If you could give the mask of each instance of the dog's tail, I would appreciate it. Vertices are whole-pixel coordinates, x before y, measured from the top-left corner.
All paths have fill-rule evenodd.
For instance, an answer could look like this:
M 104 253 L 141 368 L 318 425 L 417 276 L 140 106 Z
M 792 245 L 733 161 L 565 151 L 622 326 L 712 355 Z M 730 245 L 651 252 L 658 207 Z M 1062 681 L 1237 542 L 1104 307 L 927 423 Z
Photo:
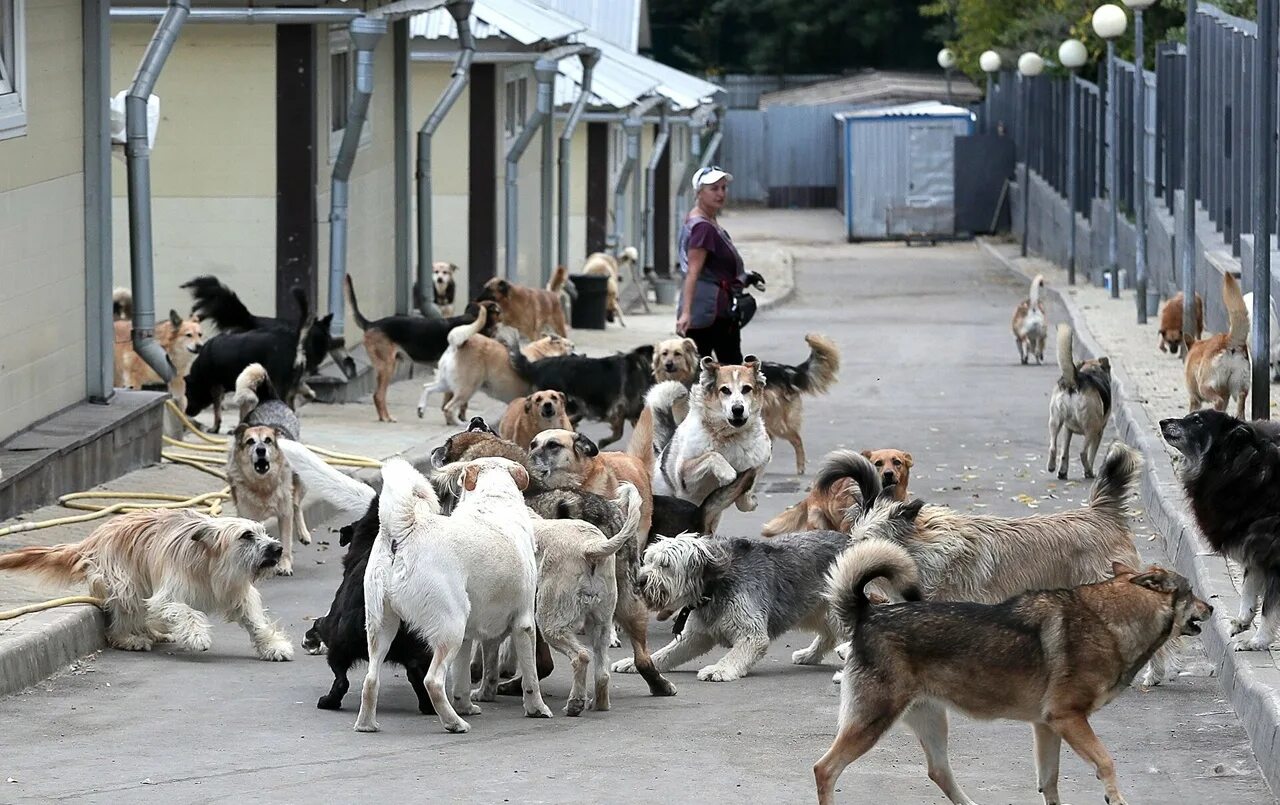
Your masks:
M 838 557 L 828 574 L 826 596 L 843 630 L 851 637 L 859 628 L 873 605 L 864 588 L 871 580 L 884 578 L 894 592 L 906 601 L 921 600 L 919 572 L 914 561 L 905 549 L 896 543 L 884 539 L 870 538 L 855 543 Z
M 53 546 L 30 546 L 0 555 L 0 570 L 14 570 L 34 573 L 48 583 L 64 586 L 85 579 L 87 557 L 78 543 L 72 543 Z
M 256 329 L 258 323 L 239 298 L 237 294 L 212 275 L 203 275 L 194 278 L 179 287 L 190 290 L 193 296 L 193 312 L 201 318 L 213 321 L 220 331 L 246 331 Z
M 366 331 L 372 323 L 360 312 L 358 305 L 354 288 L 353 281 L 348 273 L 344 278 L 344 283 L 348 301 L 350 305 L 353 317 L 362 331 Z
M 124 287 L 118 287 L 114 289 L 112 298 L 113 302 L 113 320 L 131 320 L 133 317 L 133 302 L 131 290 Z
M 615 501 L 625 514 L 624 523 L 615 536 L 605 540 L 588 543 L 583 549 L 583 557 L 588 561 L 598 561 L 616 553 L 630 541 L 638 537 L 642 505 L 640 495 L 635 486 L 628 482 L 619 483 Z
M 1061 381 L 1068 389 L 1077 387 L 1077 370 L 1073 359 L 1072 344 L 1073 332 L 1070 326 L 1061 322 L 1058 327 L 1058 345 L 1057 354 L 1061 377 Z
M 883 491 L 883 482 L 880 474 L 866 457 L 852 450 L 836 450 L 825 456 L 815 478 L 813 490 L 823 495 L 829 495 L 834 484 L 841 479 L 851 479 L 858 488 L 863 509 L 869 509 L 876 499 Z
M 472 337 L 480 333 L 486 325 L 488 314 L 486 306 L 480 305 L 475 320 L 468 324 L 460 325 L 451 329 L 446 339 L 450 347 L 459 348 Z
M 244 412 L 250 411 L 263 402 L 280 399 L 276 390 L 266 370 L 262 364 L 254 362 L 248 365 L 237 376 L 233 401 Z
M 337 507 L 342 515 L 353 518 L 363 517 L 376 495 L 372 487 L 340 472 L 303 445 L 293 440 L 282 438 L 277 441 L 291 469 L 301 480 L 307 490 Z
M 805 339 L 810 348 L 810 354 L 806 360 L 797 367 L 796 388 L 803 393 L 814 395 L 826 393 L 837 380 L 840 367 L 840 353 L 834 342 L 825 336 L 816 333 L 806 334 Z
M 1232 349 L 1239 349 L 1244 348 L 1248 342 L 1250 319 L 1249 311 L 1244 302 L 1239 283 L 1232 273 L 1228 272 L 1223 274 L 1223 284 L 1222 289 L 1223 301 L 1228 313 L 1229 325 L 1229 344 Z
M 1141 456 L 1134 450 L 1125 444 L 1117 441 L 1109 449 L 1090 494 L 1089 505 L 1091 509 L 1099 510 L 1119 521 L 1125 521 L 1124 504 L 1136 486 L 1143 463 Z
M 568 281 L 568 269 L 563 265 L 557 265 L 546 286 L 546 290 L 554 292 L 558 292 L 565 288 Z
M 1029 306 L 1031 310 L 1036 310 L 1040 302 L 1040 295 L 1044 283 L 1044 279 L 1042 275 L 1037 274 L 1032 281 L 1030 287 L 1028 296 Z
M 439 499 L 434 486 L 408 462 L 400 458 L 392 458 L 385 462 L 381 470 L 383 483 L 379 501 L 379 518 L 382 531 L 393 538 L 404 537 L 414 532 L 419 522 L 419 505 L 424 503 L 429 514 L 440 514 L 441 510 Z
M 671 441 L 678 425 L 673 409 L 676 404 L 688 398 L 690 390 L 678 381 L 665 381 L 652 387 L 645 395 L 645 405 L 651 410 L 653 422 L 652 448 L 654 452 L 661 452 Z

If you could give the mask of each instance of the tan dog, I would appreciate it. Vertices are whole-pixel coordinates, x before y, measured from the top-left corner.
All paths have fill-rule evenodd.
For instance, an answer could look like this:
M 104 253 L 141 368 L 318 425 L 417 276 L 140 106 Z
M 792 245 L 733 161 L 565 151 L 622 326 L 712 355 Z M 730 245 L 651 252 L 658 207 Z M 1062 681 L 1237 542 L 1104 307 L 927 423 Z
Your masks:
M 274 427 L 267 425 L 252 426 L 242 421 L 231 434 L 226 471 L 232 501 L 239 516 L 263 523 L 271 516 L 277 517 L 283 554 L 276 569 L 278 575 L 289 576 L 293 575 L 292 554 L 295 534 L 303 544 L 310 544 L 311 540 L 301 506 L 305 491 L 302 485 L 295 477 L 278 444 L 278 440 L 283 434 Z
M 566 397 L 562 392 L 551 390 L 541 390 L 527 396 L 517 398 L 510 403 L 500 422 L 498 431 L 500 436 L 519 445 L 528 445 L 536 434 L 548 429 L 573 430 L 570 420 L 566 411 Z
M 853 525 L 860 510 L 861 501 L 853 475 L 862 465 L 852 451 L 838 449 L 825 457 L 812 486 L 805 498 L 787 508 L 764 525 L 761 532 L 764 537 L 809 530 L 833 530 L 847 532 Z
M 467 405 L 476 392 L 481 390 L 495 399 L 506 402 L 529 394 L 534 389 L 512 367 L 508 347 L 497 340 L 480 334 L 485 327 L 488 316 L 487 306 L 482 305 L 474 322 L 456 327 L 448 335 L 448 347 L 440 358 L 434 379 L 424 385 L 417 408 L 419 418 L 423 417 L 429 394 L 442 391 L 444 397 L 441 408 L 446 424 L 458 424 L 466 414 Z M 565 338 L 551 334 L 521 348 L 525 357 L 532 361 L 551 356 L 572 354 L 574 343 Z
M 586 275 L 603 276 L 608 277 L 606 309 L 609 322 L 615 320 L 623 327 L 627 327 L 619 301 L 619 288 L 620 278 L 617 261 L 613 256 L 603 252 L 597 252 L 588 256 L 581 272 Z
M 1242 420 L 1251 381 L 1250 357 L 1247 342 L 1249 335 L 1249 316 L 1238 282 L 1231 273 L 1223 275 L 1223 300 L 1229 316 L 1229 332 L 1211 336 L 1193 343 L 1187 353 L 1185 372 L 1189 398 L 1189 411 L 1194 412 L 1207 402 L 1219 411 L 1225 411 L 1231 398 L 1237 398 L 1236 417 Z
M 477 301 L 493 300 L 501 307 L 504 322 L 517 329 L 524 338 L 531 340 L 539 339 L 547 330 L 562 337 L 567 336 L 567 325 L 558 290 L 545 290 L 516 285 L 505 279 L 491 278 L 485 285 Z
M 700 358 L 696 343 L 690 338 L 670 338 L 655 344 L 652 362 L 652 370 L 655 382 L 676 381 L 688 387 L 698 375 Z M 653 412 L 645 405 L 636 423 L 627 448 L 628 453 L 648 463 L 652 461 L 653 451 Z M 675 401 L 672 412 L 677 423 L 683 420 L 688 411 L 686 398 Z
M 1038 364 L 1042 363 L 1045 344 L 1047 337 L 1047 321 L 1045 308 L 1039 296 L 1045 280 L 1038 274 L 1032 281 L 1027 298 L 1019 303 L 1012 318 L 1012 328 L 1022 364 L 1026 365 L 1033 354 Z
M 195 316 L 185 319 L 172 309 L 168 319 L 158 323 L 155 329 L 155 339 L 164 350 L 175 370 L 174 378 L 168 383 L 168 390 L 179 407 L 185 407 L 186 377 L 205 340 L 200 322 Z M 114 324 L 114 386 L 137 390 L 148 384 L 158 384 L 163 382 L 151 367 L 137 355 L 132 346 L 132 319 L 115 319 Z M 117 296 L 124 289 L 117 289 Z M 127 303 L 131 312 L 131 300 Z
M 1084 436 L 1084 444 L 1080 456 L 1085 478 L 1094 478 L 1093 466 L 1103 433 L 1111 411 L 1111 367 L 1107 356 L 1075 363 L 1072 352 L 1072 330 L 1067 324 L 1060 324 L 1058 330 L 1058 359 L 1061 373 L 1051 397 L 1050 405 L 1048 458 L 1047 471 L 1054 472 L 1056 468 L 1060 480 L 1067 477 L 1071 438 L 1073 434 Z
M 1161 306 L 1159 332 L 1158 338 L 1160 350 L 1178 356 L 1183 354 L 1187 345 L 1184 340 L 1183 329 L 1183 318 L 1184 296 L 1180 291 Z M 1195 295 L 1196 324 L 1193 338 L 1198 341 L 1202 336 L 1204 325 L 1204 301 L 1200 294 Z
M 454 315 L 454 302 L 456 294 L 456 275 L 458 268 L 455 264 L 437 260 L 433 265 L 432 275 L 433 279 L 433 300 L 442 315 L 447 317 Z
M 533 437 L 530 448 L 530 459 L 535 474 L 550 488 L 573 488 L 612 498 L 617 496 L 619 484 L 625 480 L 635 486 L 641 497 L 641 516 L 638 551 L 643 554 L 653 517 L 653 495 L 650 477 L 642 462 L 624 452 L 603 452 L 586 436 L 562 429 L 545 430 Z
M 877 471 L 881 473 L 882 481 L 892 500 L 902 502 L 907 501 L 910 472 L 913 465 L 913 459 L 910 453 L 895 449 L 879 449 L 877 450 L 862 450 L 861 455 L 869 460 Z

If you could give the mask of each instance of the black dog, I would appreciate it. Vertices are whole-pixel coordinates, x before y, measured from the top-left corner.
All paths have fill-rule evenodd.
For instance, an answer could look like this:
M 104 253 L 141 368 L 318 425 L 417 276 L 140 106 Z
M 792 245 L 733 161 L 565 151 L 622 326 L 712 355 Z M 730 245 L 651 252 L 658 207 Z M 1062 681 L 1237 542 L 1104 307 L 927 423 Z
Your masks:
M 1184 456 L 1178 472 L 1200 529 L 1214 550 L 1239 562 L 1244 568 L 1244 586 L 1239 614 L 1232 622 L 1233 636 L 1250 628 L 1257 610 L 1258 597 L 1262 597 L 1261 625 L 1252 638 L 1237 645 L 1240 650 L 1267 650 L 1280 624 L 1280 499 L 1275 492 L 1280 473 L 1280 424 L 1272 422 L 1244 422 L 1216 410 L 1202 410 L 1179 419 L 1162 419 L 1161 428 L 1164 439 Z
M 626 353 L 618 353 L 604 358 L 594 358 L 578 355 L 556 356 L 530 361 L 517 349 L 511 349 L 512 366 L 519 375 L 537 390 L 557 390 L 569 397 L 587 417 L 608 422 L 611 427 L 611 434 L 598 442 L 600 449 L 621 439 L 625 423 L 629 421 L 634 426 L 644 406 L 644 395 L 653 384 L 651 367 L 654 349 L 652 345 L 645 345 Z
M 234 390 L 237 377 L 251 363 L 262 363 L 275 389 L 291 389 L 301 376 L 300 369 L 296 363 L 297 335 L 275 330 L 256 330 L 247 332 L 223 332 L 206 342 L 193 363 L 186 380 L 186 415 L 194 416 L 213 405 L 214 421 L 212 432 L 217 433 L 221 428 L 221 404 L 223 395 Z
M 338 710 L 349 687 L 348 672 L 355 663 L 368 661 L 368 646 L 365 621 L 364 579 L 366 565 L 379 529 L 378 499 L 375 495 L 367 512 L 356 522 L 340 529 L 340 545 L 348 547 L 343 563 L 343 578 L 336 592 L 328 614 L 316 620 L 304 639 L 302 646 L 311 653 L 318 653 L 322 642 L 327 648 L 327 661 L 335 680 L 329 692 L 318 700 L 317 708 Z M 432 658 L 431 648 L 414 632 L 402 625 L 391 645 L 386 660 L 405 667 L 407 678 L 417 696 L 419 709 L 422 714 L 434 715 L 435 711 L 424 685 L 424 679 Z

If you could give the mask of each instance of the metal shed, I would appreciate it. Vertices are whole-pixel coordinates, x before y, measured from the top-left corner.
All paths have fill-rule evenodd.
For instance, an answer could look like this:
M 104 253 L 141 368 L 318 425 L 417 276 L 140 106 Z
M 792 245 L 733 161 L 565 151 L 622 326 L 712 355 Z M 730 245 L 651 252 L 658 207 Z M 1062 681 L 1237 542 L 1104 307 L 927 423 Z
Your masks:
M 962 108 L 933 101 L 836 113 L 839 171 L 838 205 L 845 215 L 847 240 L 951 237 L 955 235 L 954 192 L 954 137 L 973 133 L 973 114 Z

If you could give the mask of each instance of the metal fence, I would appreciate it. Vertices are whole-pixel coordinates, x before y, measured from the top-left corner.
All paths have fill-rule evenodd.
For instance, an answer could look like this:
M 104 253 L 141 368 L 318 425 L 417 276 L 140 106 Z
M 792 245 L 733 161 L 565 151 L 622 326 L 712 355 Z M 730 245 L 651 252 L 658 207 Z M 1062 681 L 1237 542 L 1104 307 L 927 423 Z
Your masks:
M 732 109 L 727 111 L 720 163 L 734 175 L 733 197 L 737 200 L 765 203 L 772 207 L 835 207 L 837 180 L 837 125 L 834 114 L 852 108 L 848 103 L 807 106 L 777 106 L 762 110 Z

